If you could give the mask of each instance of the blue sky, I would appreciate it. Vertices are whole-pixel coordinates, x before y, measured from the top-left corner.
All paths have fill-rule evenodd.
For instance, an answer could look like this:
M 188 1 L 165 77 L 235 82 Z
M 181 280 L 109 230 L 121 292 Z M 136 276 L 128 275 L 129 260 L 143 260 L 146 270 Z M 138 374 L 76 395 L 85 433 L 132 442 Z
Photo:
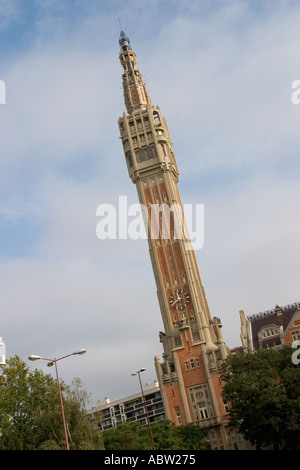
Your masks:
M 299 185 L 299 140 L 300 106 L 291 103 L 292 81 L 300 79 L 298 56 L 300 9 L 298 1 L 172 1 L 156 0 L 136 1 L 0 0 L 0 79 L 6 83 L 6 105 L 0 105 L 0 284 L 1 335 L 5 341 L 7 357 L 17 355 L 26 360 L 30 354 L 59 357 L 84 346 L 88 354 L 61 362 L 61 374 L 66 381 L 81 377 L 94 402 L 107 396 L 113 399 L 135 392 L 138 386 L 130 373 L 145 366 L 144 381 L 155 381 L 153 357 L 162 353 L 157 332 L 163 330 L 147 244 L 144 240 L 99 240 L 96 236 L 96 208 L 103 203 L 117 204 L 119 196 L 126 195 L 131 203 L 137 203 L 136 190 L 128 176 L 116 122 L 125 110 L 121 81 L 122 70 L 119 61 L 119 19 L 137 55 L 139 67 L 146 81 L 152 103 L 159 106 L 168 123 L 180 173 L 179 188 L 183 204 L 205 204 L 205 240 L 203 249 L 196 254 L 212 315 L 222 317 L 224 339 L 231 348 L 240 344 L 239 310 L 243 308 L 248 315 L 282 305 L 299 301 L 300 210 Z

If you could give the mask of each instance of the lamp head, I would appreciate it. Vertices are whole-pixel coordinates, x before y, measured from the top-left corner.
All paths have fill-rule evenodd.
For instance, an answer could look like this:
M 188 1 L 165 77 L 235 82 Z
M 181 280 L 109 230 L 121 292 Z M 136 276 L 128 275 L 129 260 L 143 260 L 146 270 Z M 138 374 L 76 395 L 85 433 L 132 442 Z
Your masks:
M 82 349 L 77 350 L 71 354 L 75 355 L 77 355 L 75 354 L 81 355 L 86 353 L 86 349 L 82 348 L 84 349 Z
M 141 368 L 140 370 L 136 372 L 131 374 L 133 376 L 137 375 L 141 372 L 145 371 L 147 369 L 145 368 Z
M 33 361 L 41 359 L 41 356 L 35 355 L 31 355 L 27 358 L 32 361 Z

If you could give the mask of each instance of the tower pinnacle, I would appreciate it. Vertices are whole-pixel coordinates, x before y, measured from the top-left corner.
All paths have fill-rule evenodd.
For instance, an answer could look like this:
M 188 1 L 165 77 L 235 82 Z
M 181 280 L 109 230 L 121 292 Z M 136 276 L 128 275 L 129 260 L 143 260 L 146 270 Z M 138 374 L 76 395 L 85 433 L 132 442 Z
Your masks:
M 127 51 L 128 49 L 131 50 L 132 48 L 130 44 L 130 40 L 129 39 L 123 31 L 121 31 L 120 34 L 119 42 L 121 50 L 122 51 Z
M 120 48 L 120 61 L 124 70 L 122 77 L 125 103 L 128 113 L 131 113 L 135 109 L 139 109 L 140 106 L 151 105 L 150 99 L 142 75 L 137 66 L 137 61 L 135 53 L 130 44 L 130 40 L 123 31 L 121 31 L 119 40 Z

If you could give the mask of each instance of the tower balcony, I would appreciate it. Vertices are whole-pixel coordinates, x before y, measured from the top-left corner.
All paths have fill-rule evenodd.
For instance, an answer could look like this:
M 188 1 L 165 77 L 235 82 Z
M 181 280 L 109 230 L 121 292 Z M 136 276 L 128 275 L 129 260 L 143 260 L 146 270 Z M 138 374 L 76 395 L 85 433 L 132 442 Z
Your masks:
M 202 428 L 207 428 L 214 427 L 220 424 L 220 418 L 218 417 L 213 417 L 205 419 L 197 421 L 196 420 L 196 425 L 197 425 Z

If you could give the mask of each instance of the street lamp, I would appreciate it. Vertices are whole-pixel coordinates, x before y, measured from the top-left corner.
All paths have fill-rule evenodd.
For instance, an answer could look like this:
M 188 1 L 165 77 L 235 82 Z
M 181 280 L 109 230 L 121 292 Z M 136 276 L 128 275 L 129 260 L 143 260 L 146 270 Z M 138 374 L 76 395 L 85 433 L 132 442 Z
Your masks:
M 133 376 L 138 375 L 141 391 L 145 409 L 146 413 L 147 421 L 149 429 L 152 445 L 153 450 L 155 450 L 155 447 L 152 432 L 150 421 L 146 404 L 145 396 L 144 393 L 140 376 L 140 373 L 146 370 L 145 368 L 141 368 L 140 370 L 136 372 L 131 374 Z
M 66 445 L 67 450 L 69 450 L 69 445 L 66 425 L 64 413 L 63 403 L 61 390 L 59 378 L 57 364 L 58 361 L 73 355 L 80 355 L 85 353 L 87 349 L 79 349 L 70 354 L 57 358 L 52 359 L 46 358 L 36 355 L 32 355 L 27 358 L 32 361 L 39 360 L 44 360 L 49 361 L 47 365 L 49 367 L 55 365 L 59 394 L 60 399 L 60 403 L 62 415 L 64 430 Z

